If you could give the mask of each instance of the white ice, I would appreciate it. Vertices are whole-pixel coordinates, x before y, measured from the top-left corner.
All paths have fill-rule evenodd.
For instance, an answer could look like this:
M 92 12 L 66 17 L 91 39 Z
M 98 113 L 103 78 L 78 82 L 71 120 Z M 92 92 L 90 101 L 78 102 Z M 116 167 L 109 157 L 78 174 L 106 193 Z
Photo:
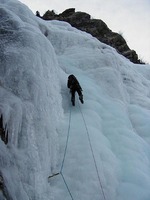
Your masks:
M 67 22 L 53 21 L 44 21 L 36 16 L 23 4 L 16 0 L 0 0 L 0 113 L 3 117 L 3 125 L 7 125 L 8 135 L 8 145 L 0 139 L 0 174 L 5 184 L 5 193 L 0 190 L 0 200 L 7 198 L 15 200 L 95 200 L 150 200 L 150 195 L 150 122 L 150 65 L 135 65 L 119 54 L 112 48 L 100 42 L 89 34 L 80 31 L 72 27 Z M 67 86 L 67 79 L 69 74 L 74 74 L 78 79 L 83 89 L 84 104 L 80 104 L 76 93 L 76 107 L 71 107 L 70 96 Z M 56 173 L 61 173 L 51 178 L 47 178 Z

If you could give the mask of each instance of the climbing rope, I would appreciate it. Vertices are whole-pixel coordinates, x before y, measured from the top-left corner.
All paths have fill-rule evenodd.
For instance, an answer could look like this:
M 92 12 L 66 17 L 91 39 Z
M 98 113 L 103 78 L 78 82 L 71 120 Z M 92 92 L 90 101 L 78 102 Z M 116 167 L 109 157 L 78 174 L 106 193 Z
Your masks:
M 72 200 L 74 200 L 70 190 L 64 177 L 62 172 L 60 172 L 61 175 L 65 184 L 70 196 Z
M 64 164 L 66 156 L 68 146 L 69 138 L 71 123 L 71 106 L 72 108 L 71 104 L 70 106 L 69 121 L 67 135 L 66 143 L 65 147 L 64 154 L 61 167 L 60 170 L 60 172 L 54 175 L 55 177 L 55 175 L 59 175 L 59 174 L 61 175 L 65 185 L 72 200 L 74 200 L 73 196 L 71 192 L 64 176 L 63 173 Z M 82 117 L 86 130 L 87 135 L 90 147 L 92 154 L 93 159 L 96 171 L 98 178 L 99 183 L 101 191 L 102 191 L 103 199 L 106 200 L 106 198 L 103 187 L 101 179 L 99 174 L 97 165 L 93 149 L 89 133 L 85 119 L 82 111 L 80 105 L 79 106 L 79 107 Z M 51 177 L 50 175 L 50 178 L 54 176 L 52 175 Z
M 103 187 L 101 179 L 99 174 L 97 165 L 94 153 L 91 141 L 89 133 L 85 119 L 82 111 L 80 105 L 79 106 L 80 110 L 83 120 L 86 130 L 87 136 L 88 136 L 88 140 L 90 145 L 90 148 L 91 150 L 94 163 L 98 178 L 100 187 L 101 189 L 104 200 L 106 200 L 106 198 Z
M 66 155 L 68 146 L 69 136 L 70 131 L 71 119 L 71 103 L 70 106 L 69 121 L 68 127 L 67 138 L 65 148 L 63 159 L 60 171 L 60 173 L 64 182 L 64 184 L 65 184 L 69 194 L 72 200 L 74 200 L 68 185 L 63 174 L 63 169 Z
M 67 138 L 65 148 L 63 159 L 61 167 L 60 172 L 62 172 L 63 168 L 66 155 L 68 145 L 69 135 L 70 131 L 71 119 L 71 106 L 70 104 L 70 108 L 69 119 L 68 130 L 67 134 Z
M 51 178 L 58 175 L 62 175 L 61 176 L 65 185 L 72 200 L 74 200 L 68 185 L 63 174 L 63 169 L 66 156 L 68 146 L 69 136 L 70 131 L 71 119 L 71 103 L 70 105 L 69 120 L 68 128 L 67 135 L 66 143 L 65 147 L 64 154 L 61 167 L 60 170 L 61 171 L 48 177 L 49 178 Z

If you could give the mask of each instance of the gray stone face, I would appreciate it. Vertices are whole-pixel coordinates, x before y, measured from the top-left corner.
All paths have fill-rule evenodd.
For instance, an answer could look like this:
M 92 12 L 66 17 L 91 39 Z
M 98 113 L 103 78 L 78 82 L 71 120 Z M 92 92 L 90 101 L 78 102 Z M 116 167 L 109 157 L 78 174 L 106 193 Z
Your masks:
M 69 23 L 74 27 L 82 31 L 84 31 L 91 34 L 92 36 L 97 38 L 100 41 L 104 43 L 113 47 L 114 48 L 121 54 L 131 61 L 131 62 L 139 64 L 144 64 L 138 57 L 136 51 L 130 49 L 127 44 L 124 38 L 119 34 L 114 32 L 108 28 L 108 27 L 102 20 L 98 19 L 91 19 L 91 16 L 88 14 L 84 12 L 75 12 L 75 8 L 70 8 L 57 15 L 53 10 L 51 11 L 48 10 L 41 18 L 45 20 L 56 20 L 65 21 Z

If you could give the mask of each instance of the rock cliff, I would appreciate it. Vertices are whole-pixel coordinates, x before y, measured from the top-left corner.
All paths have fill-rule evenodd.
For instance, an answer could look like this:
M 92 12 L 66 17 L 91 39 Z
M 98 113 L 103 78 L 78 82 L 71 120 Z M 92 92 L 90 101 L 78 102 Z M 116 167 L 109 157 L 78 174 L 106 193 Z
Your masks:
M 48 10 L 43 16 L 40 16 L 40 14 L 37 10 L 36 14 L 37 16 L 42 18 L 44 20 L 56 20 L 65 21 L 69 23 L 74 27 L 78 29 L 86 32 L 91 34 L 91 35 L 95 37 L 100 41 L 113 47 L 114 48 L 121 54 L 131 61 L 131 62 L 139 64 L 144 64 L 138 57 L 138 56 L 135 50 L 131 50 L 127 44 L 125 40 L 122 35 L 119 34 L 114 32 L 108 28 L 108 27 L 102 20 L 98 19 L 92 19 L 90 15 L 84 12 L 77 12 L 76 13 L 75 8 L 70 8 L 59 14 L 57 14 L 52 10 L 53 11 Z

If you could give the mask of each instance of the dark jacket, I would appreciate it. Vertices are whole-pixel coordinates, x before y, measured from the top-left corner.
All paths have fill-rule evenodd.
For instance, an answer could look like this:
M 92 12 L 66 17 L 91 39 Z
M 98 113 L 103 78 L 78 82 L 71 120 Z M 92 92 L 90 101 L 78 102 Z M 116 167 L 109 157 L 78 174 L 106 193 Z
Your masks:
M 68 82 L 67 85 L 69 89 L 70 87 L 70 89 L 75 91 L 76 90 L 81 90 L 82 92 L 82 89 L 78 81 L 74 75 L 70 75 L 68 78 Z

